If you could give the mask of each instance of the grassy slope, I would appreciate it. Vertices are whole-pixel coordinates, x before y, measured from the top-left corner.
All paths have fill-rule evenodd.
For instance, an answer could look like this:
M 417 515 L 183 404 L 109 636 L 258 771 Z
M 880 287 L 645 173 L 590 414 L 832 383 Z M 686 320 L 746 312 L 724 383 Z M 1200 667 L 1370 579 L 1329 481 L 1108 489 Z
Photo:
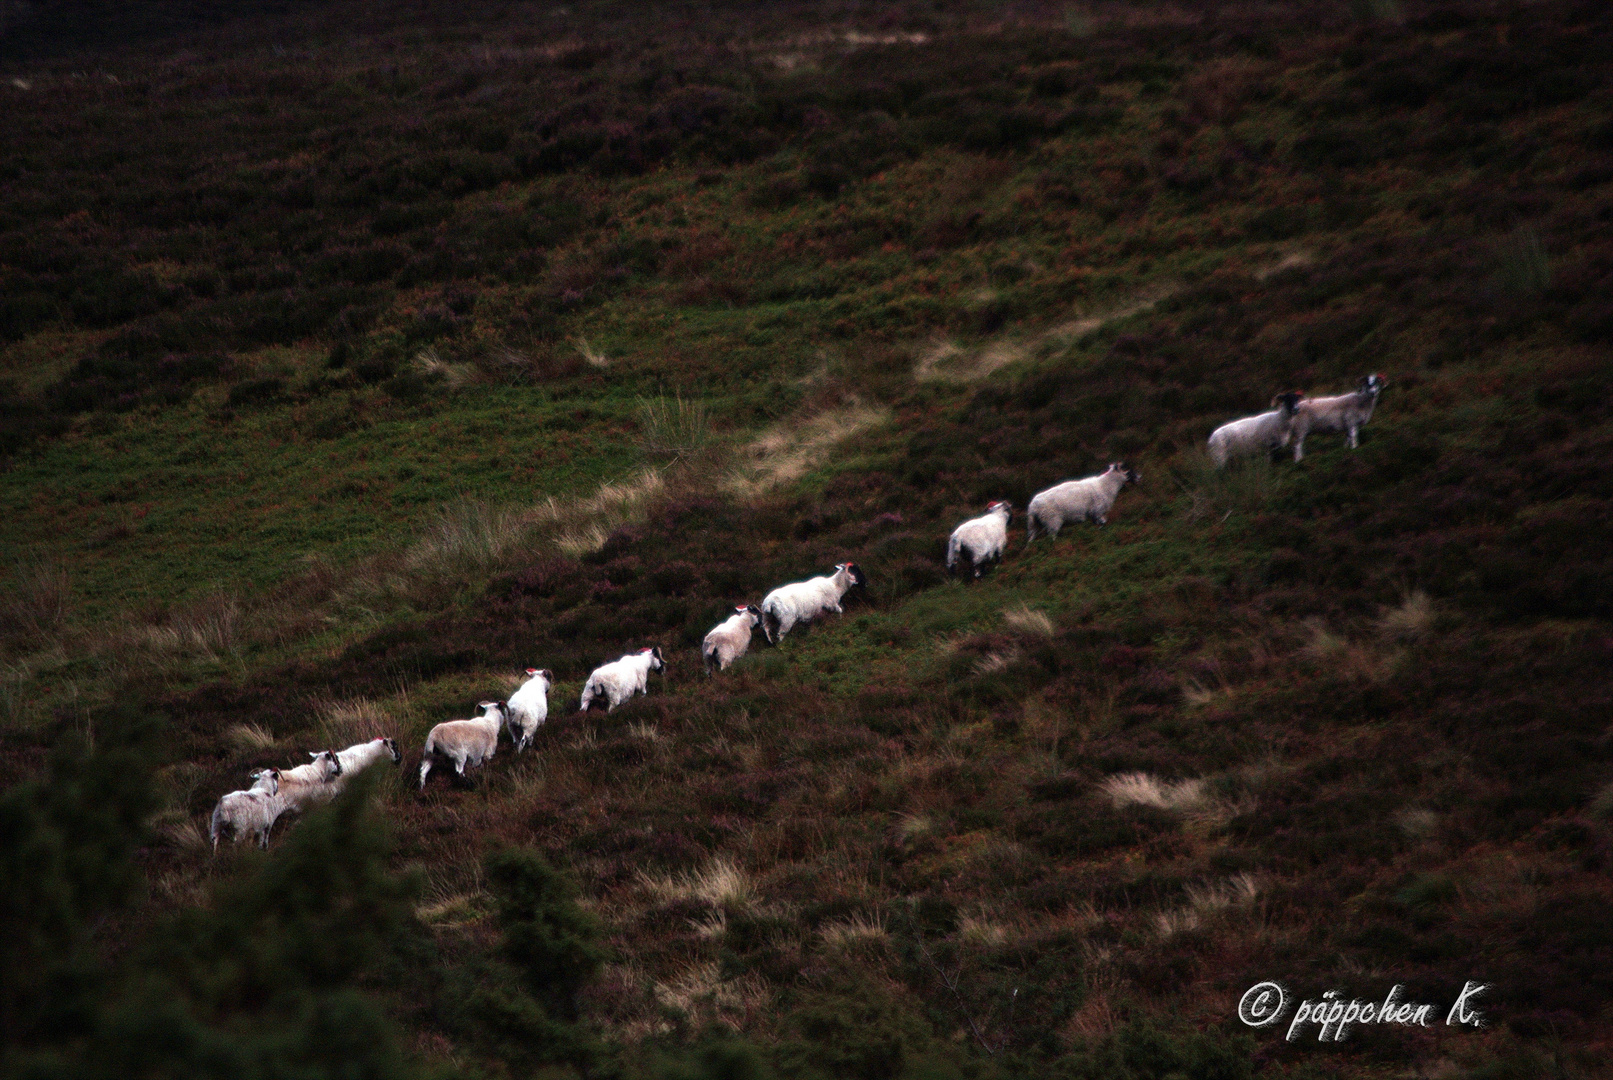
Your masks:
M 1479 5 L 1410 10 L 1410 22 L 1357 22 L 1301 4 L 1257 18 L 1221 13 L 1131 26 L 1123 7 L 1081 20 L 958 9 L 892 14 L 878 31 L 922 29 L 928 44 L 803 45 L 803 33 L 858 22 L 811 6 L 732 16 L 739 59 L 694 27 L 670 44 L 581 10 L 553 50 L 534 13 L 423 34 L 378 25 L 346 47 L 331 24 L 288 28 L 289 56 L 231 40 L 171 61 L 113 55 L 118 90 L 42 65 L 8 172 L 5 268 L 13 337 L 0 363 L 58 422 L 12 417 L 3 542 L 17 564 L 6 684 L 11 771 L 28 767 L 44 727 L 115 691 L 143 695 L 180 718 L 170 824 L 200 814 L 242 768 L 381 725 L 410 744 L 532 664 L 557 670 L 556 716 L 523 761 L 498 761 L 475 792 L 383 793 L 445 939 L 486 944 L 479 838 L 536 843 L 580 871 L 622 961 L 593 989 L 588 1016 L 624 1039 L 721 1019 L 771 1041 L 803 1036 L 805 1009 L 876 992 L 947 1038 L 1011 1047 L 1033 1069 L 1135 1017 L 1177 1018 L 1230 1033 L 1236 995 L 1259 978 L 1444 1001 L 1468 977 L 1495 982 L 1491 1030 L 1445 1037 L 1379 1031 L 1336 1049 L 1261 1039 L 1260 1060 L 1366 1073 L 1444 1055 L 1464 1063 L 1561 1039 L 1568 1058 L 1606 1041 L 1606 822 L 1586 808 L 1607 778 L 1608 104 L 1596 9 L 1545 5 L 1527 27 Z M 982 586 L 943 582 L 937 559 L 950 525 L 996 496 L 1014 499 L 1123 455 L 1145 474 L 1103 530 L 1080 529 L 1012 557 Z M 1314 439 L 1306 463 L 1209 475 L 1195 451 L 1208 429 L 1288 386 L 1340 391 L 1369 369 L 1392 382 L 1359 452 Z M 707 684 L 693 648 L 727 605 L 849 557 L 870 571 L 870 594 L 840 618 Z M 515 507 L 627 476 L 636 465 L 644 395 L 701 397 L 717 435 L 639 503 L 488 520 L 455 496 Z M 740 496 L 720 480 L 756 431 L 799 432 L 872 404 L 888 416 L 773 490 Z M 610 718 L 563 715 L 593 664 L 650 640 L 672 652 L 671 677 Z M 221 870 L 178 842 L 150 855 L 158 905 L 187 899 Z M 1205 783 L 1176 810 L 1112 804 L 1103 781 L 1129 771 Z M 912 375 L 941 340 L 959 346 L 937 382 Z M 406 993 L 397 1004 L 435 1051 L 430 1007 Z M 591 524 L 612 535 L 597 552 L 560 539 Z M 161 162 L 185 200 L 140 186 Z M 268 750 L 231 731 L 243 723 L 276 737 Z M 79 607 L 57 616 L 62 567 Z M 457 384 L 417 365 L 428 347 Z M 1027 603 L 1052 624 L 1004 616 Z

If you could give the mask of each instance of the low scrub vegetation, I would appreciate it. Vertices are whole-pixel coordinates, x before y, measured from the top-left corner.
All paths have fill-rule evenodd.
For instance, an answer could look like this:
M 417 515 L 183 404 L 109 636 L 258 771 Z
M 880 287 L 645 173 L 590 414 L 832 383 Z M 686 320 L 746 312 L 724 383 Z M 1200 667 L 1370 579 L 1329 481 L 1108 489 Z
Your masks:
M 1602 5 L 1546 0 L 1518 13 L 1478 1 L 1141 6 L 803 3 L 736 5 L 213 8 L 157 2 L 81 27 L 43 5 L 0 7 L 7 140 L 0 162 L 0 919 L 0 1068 L 32 1074 L 735 1077 L 1588 1075 L 1604 1068 L 1613 769 L 1609 743 L 1613 113 Z M 210 849 L 205 815 L 253 771 L 386 734 L 405 749 L 332 806 L 276 832 L 270 853 Z M 1258 981 L 1437 1001 L 1480 979 L 1488 1027 L 1294 1041 L 1237 1022 L 1238 995 Z M 1357 450 L 1318 432 L 1305 453 L 1211 467 L 1205 436 L 1285 390 L 1341 394 L 1369 371 L 1389 382 Z M 427 730 L 509 696 L 532 667 L 553 670 L 549 718 L 523 756 L 501 750 L 466 786 L 409 784 Z M 839 613 L 707 679 L 697 646 L 738 605 L 851 560 L 869 576 Z M 1143 474 L 1100 526 L 1082 522 L 1026 547 L 1022 511 L 1031 494 L 1123 459 Z M 999 498 L 1015 506 L 1008 553 L 980 583 L 946 577 L 947 534 Z M 610 714 L 573 714 L 589 670 L 649 645 L 669 660 L 648 691 Z

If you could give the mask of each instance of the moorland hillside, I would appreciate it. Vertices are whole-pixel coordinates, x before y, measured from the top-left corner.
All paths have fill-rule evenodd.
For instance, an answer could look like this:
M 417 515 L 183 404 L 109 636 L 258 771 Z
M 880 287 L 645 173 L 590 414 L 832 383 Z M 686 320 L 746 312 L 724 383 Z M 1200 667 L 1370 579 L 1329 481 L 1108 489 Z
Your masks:
M 0 556 L 4 1068 L 19 1075 L 1160 1076 L 1598 1075 L 1609 1043 L 1613 524 L 1613 107 L 1610 14 L 1598 3 L 939 3 L 205 6 L 152 4 L 140 25 L 95 32 L 44 3 L 0 23 Z M 210 849 L 206 815 L 249 771 L 386 733 L 405 757 L 329 809 L 277 830 L 269 853 Z M 1388 384 L 1357 450 L 1313 434 L 1304 455 L 1211 468 L 1205 436 L 1287 390 L 1342 394 L 1372 371 Z M 1485 1026 L 1376 1024 L 1337 1042 L 1238 1022 L 1239 996 L 1265 979 L 1304 995 L 1451 1003 L 1467 981 L 1485 982 Z M 556 672 L 550 719 L 523 756 L 505 746 L 468 786 L 412 783 L 426 731 L 513 691 L 529 666 Z M 707 679 L 697 645 L 734 606 L 849 560 L 868 575 L 844 611 Z M 1025 544 L 1029 496 L 1115 461 L 1139 471 L 1108 520 Z M 946 535 L 997 498 L 1015 505 L 1007 558 L 978 584 L 945 574 Z M 611 713 L 574 714 L 590 669 L 651 644 L 669 659 L 645 695 Z

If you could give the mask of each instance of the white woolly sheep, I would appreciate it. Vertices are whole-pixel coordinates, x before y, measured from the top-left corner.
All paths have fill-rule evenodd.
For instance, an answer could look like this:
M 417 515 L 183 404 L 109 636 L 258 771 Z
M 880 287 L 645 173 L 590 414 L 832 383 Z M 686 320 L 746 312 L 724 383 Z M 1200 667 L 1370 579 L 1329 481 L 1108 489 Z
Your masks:
M 1027 546 L 1041 533 L 1055 538 L 1064 525 L 1073 522 L 1091 520 L 1101 526 L 1106 524 L 1107 516 L 1122 487 L 1140 480 L 1139 473 L 1120 462 L 1110 464 L 1104 473 L 1078 480 L 1065 481 L 1034 496 L 1027 507 Z
M 479 766 L 495 755 L 499 732 L 506 722 L 502 704 L 492 701 L 479 702 L 484 715 L 471 719 L 446 721 L 435 725 L 428 734 L 423 748 L 419 776 L 419 789 L 423 790 L 434 761 L 439 757 L 453 762 L 456 780 L 463 781 L 466 765 Z
M 751 641 L 753 629 L 762 624 L 762 612 L 754 604 L 735 607 L 735 613 L 708 632 L 703 641 L 701 652 L 708 676 L 725 669 L 745 654 Z
M 1387 382 L 1380 374 L 1369 374 L 1360 380 L 1357 390 L 1351 393 L 1332 397 L 1304 399 L 1296 408 L 1292 426 L 1293 459 L 1296 463 L 1303 459 L 1303 440 L 1310 432 L 1341 432 L 1346 434 L 1349 448 L 1354 449 L 1358 447 L 1358 430 L 1371 418 L 1378 398 Z
M 1208 446 L 1210 457 L 1217 468 L 1224 467 L 1231 457 L 1268 453 L 1287 446 L 1291 440 L 1295 413 L 1302 395 L 1290 392 L 1277 395 L 1272 402 L 1272 411 L 1232 421 L 1217 428 L 1209 437 Z
M 335 754 L 341 767 L 340 772 L 330 781 L 334 794 L 339 794 L 353 776 L 364 771 L 372 765 L 388 759 L 395 764 L 401 763 L 402 756 L 394 738 L 381 737 L 351 746 Z
M 313 805 L 327 803 L 333 799 L 338 791 L 334 781 L 343 773 L 342 762 L 335 752 L 328 749 L 308 752 L 312 762 L 286 770 L 281 770 L 279 776 L 279 793 L 289 812 L 301 812 Z
M 798 624 L 810 622 L 824 613 L 842 613 L 840 600 L 850 588 L 866 586 L 866 577 L 856 565 L 850 562 L 836 565 L 834 574 L 782 586 L 767 594 L 761 606 L 764 631 L 770 643 L 777 644 Z
M 643 649 L 596 668 L 589 677 L 582 691 L 579 712 L 586 712 L 596 700 L 605 700 L 608 713 L 637 694 L 647 693 L 647 678 L 651 671 L 665 671 L 665 662 L 660 649 L 656 646 Z
M 545 669 L 525 669 L 529 679 L 511 695 L 505 706 L 508 727 L 516 752 L 524 751 L 537 731 L 546 721 L 548 712 L 547 692 L 553 686 L 554 678 L 552 671 Z
M 251 774 L 254 782 L 249 789 L 231 792 L 221 798 L 211 817 L 209 832 L 215 855 L 221 835 L 231 835 L 237 842 L 248 837 L 256 837 L 261 848 L 267 848 L 270 830 L 285 808 L 285 802 L 279 791 L 280 772 L 270 767 Z
M 1005 501 L 997 501 L 990 504 L 985 515 L 960 524 L 950 536 L 947 549 L 946 566 L 949 573 L 953 571 L 961 558 L 970 561 L 974 579 L 979 579 L 988 565 L 1000 559 L 1006 550 L 1008 526 L 1012 515 L 1011 505 Z

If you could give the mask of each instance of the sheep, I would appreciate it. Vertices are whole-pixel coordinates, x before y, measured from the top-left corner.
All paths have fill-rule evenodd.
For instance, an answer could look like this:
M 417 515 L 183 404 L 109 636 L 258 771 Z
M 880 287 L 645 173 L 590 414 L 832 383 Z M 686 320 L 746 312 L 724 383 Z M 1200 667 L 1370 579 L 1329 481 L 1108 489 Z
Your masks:
M 1232 421 L 1217 428 L 1209 437 L 1208 446 L 1210 456 L 1216 468 L 1224 467 L 1232 455 L 1242 456 L 1274 451 L 1286 447 L 1292 439 L 1295 413 L 1302 395 L 1290 392 L 1277 395 L 1272 402 L 1272 411 Z
M 1027 547 L 1041 533 L 1055 538 L 1064 524 L 1088 519 L 1103 526 L 1119 492 L 1125 485 L 1139 482 L 1139 473 L 1120 462 L 1110 464 L 1104 473 L 1078 480 L 1065 481 L 1034 496 L 1027 507 Z
M 1357 391 L 1333 397 L 1307 399 L 1300 402 L 1295 411 L 1292 428 L 1294 462 L 1302 461 L 1304 438 L 1312 431 L 1345 433 L 1351 450 L 1358 447 L 1358 431 L 1372 416 L 1374 408 L 1386 382 L 1380 374 L 1368 374 L 1360 380 Z
M 237 841 L 256 835 L 260 848 L 267 848 L 271 827 L 286 807 L 279 788 L 280 770 L 269 768 L 251 774 L 253 784 L 249 789 L 231 792 L 221 798 L 211 817 L 209 833 L 215 855 L 221 835 L 227 833 Z
M 961 557 L 970 561 L 975 579 L 979 579 L 987 566 L 1001 558 L 1007 546 L 1007 530 L 1012 514 L 1011 505 L 1005 501 L 997 501 L 990 504 L 985 515 L 962 523 L 951 534 L 948 544 L 946 566 L 949 573 L 953 571 Z
M 402 756 L 394 738 L 380 737 L 369 741 L 353 745 L 335 755 L 341 767 L 340 772 L 331 780 L 332 794 L 339 794 L 345 787 L 351 777 L 388 758 L 395 764 L 401 763 Z
M 866 586 L 866 577 L 856 565 L 850 562 L 836 565 L 834 574 L 785 585 L 768 593 L 761 606 L 764 631 L 770 643 L 778 644 L 796 624 L 809 622 L 826 612 L 842 613 L 840 600 L 850 588 Z
M 481 701 L 478 706 L 484 713 L 478 718 L 448 721 L 435 725 L 428 734 L 423 748 L 419 776 L 419 789 L 423 791 L 434 760 L 439 757 L 450 760 L 454 763 L 456 780 L 463 781 L 466 764 L 478 766 L 495 755 L 499 732 L 506 722 L 503 704 L 492 701 Z
M 280 795 L 285 802 L 287 811 L 300 813 L 312 805 L 326 803 L 334 798 L 338 790 L 334 782 L 343 772 L 342 760 L 329 749 L 309 752 L 311 763 L 280 771 L 279 780 Z
M 753 629 L 762 624 L 762 612 L 754 604 L 735 607 L 735 613 L 712 629 L 704 638 L 701 650 L 708 676 L 725 669 L 746 653 L 751 640 Z
M 554 678 L 552 671 L 545 669 L 525 669 L 529 679 L 512 694 L 505 705 L 508 728 L 517 753 L 525 750 L 538 729 L 545 723 L 548 711 L 547 692 L 553 686 Z
M 616 661 L 602 665 L 593 671 L 586 682 L 581 696 L 579 712 L 586 712 L 594 701 L 604 699 L 610 712 L 637 693 L 647 693 L 647 679 L 649 671 L 665 671 L 665 662 L 659 646 L 643 648 L 636 653 L 625 655 Z

